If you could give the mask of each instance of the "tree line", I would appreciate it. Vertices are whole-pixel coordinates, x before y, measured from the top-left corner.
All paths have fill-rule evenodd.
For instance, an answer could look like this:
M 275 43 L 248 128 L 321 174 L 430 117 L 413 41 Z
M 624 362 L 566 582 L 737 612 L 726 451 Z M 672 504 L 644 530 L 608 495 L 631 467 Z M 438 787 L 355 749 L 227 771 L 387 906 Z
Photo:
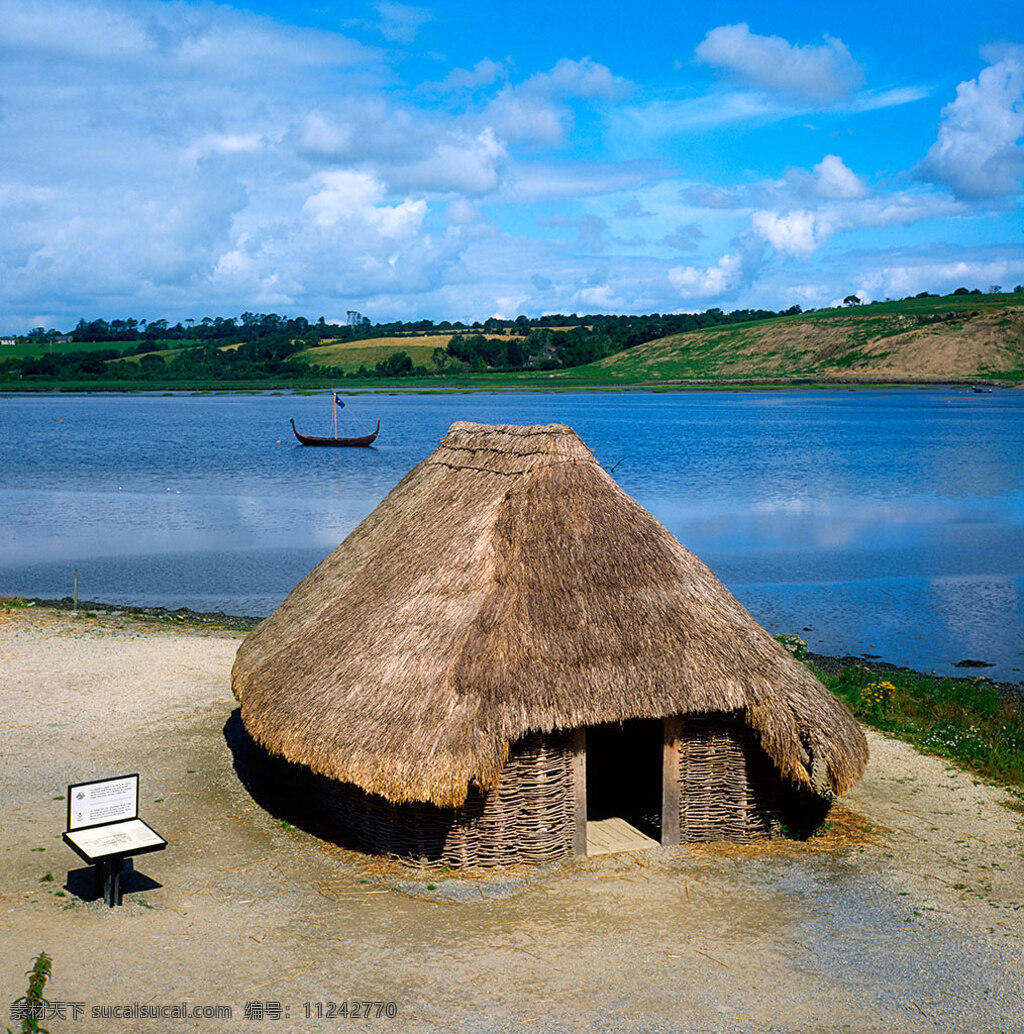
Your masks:
M 472 323 L 426 320 L 373 323 L 359 312 L 348 311 L 346 323 L 246 312 L 236 318 L 206 318 L 169 324 L 167 320 L 79 320 L 69 338 L 78 343 L 97 343 L 97 349 L 56 351 L 34 357 L 0 357 L 0 381 L 78 382 L 95 381 L 174 383 L 266 380 L 334 383 L 341 379 L 443 376 L 491 371 L 556 370 L 587 364 L 655 339 L 704 328 L 800 314 L 800 305 L 783 310 L 739 309 L 728 312 L 714 306 L 701 313 L 653 314 L 636 316 L 553 314 L 538 317 L 494 318 Z M 418 365 L 400 348 L 375 364 L 343 375 L 337 367 L 317 362 L 316 349 L 328 343 L 407 337 L 413 346 L 422 335 L 451 334 L 446 346 L 434 349 L 430 365 Z M 37 328 L 23 339 L 45 345 L 59 337 L 56 331 Z M 851 295 L 846 304 L 860 301 Z M 974 293 L 960 288 L 956 294 Z

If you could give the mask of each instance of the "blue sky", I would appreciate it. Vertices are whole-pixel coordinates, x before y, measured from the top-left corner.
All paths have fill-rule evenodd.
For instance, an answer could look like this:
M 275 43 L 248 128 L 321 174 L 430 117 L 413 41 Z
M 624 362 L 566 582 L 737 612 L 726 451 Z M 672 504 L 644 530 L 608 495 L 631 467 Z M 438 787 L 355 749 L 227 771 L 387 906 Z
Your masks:
M 1024 37 L 1019 0 L 936 4 L 925 14 L 918 3 L 610 3 L 379 3 L 220 4 L 154 0 L 0 0 L 0 330 L 70 326 L 81 317 L 194 318 L 257 311 L 338 319 L 354 308 L 374 319 L 473 319 L 551 312 L 639 312 L 830 305 L 853 291 L 865 299 L 1024 282 Z

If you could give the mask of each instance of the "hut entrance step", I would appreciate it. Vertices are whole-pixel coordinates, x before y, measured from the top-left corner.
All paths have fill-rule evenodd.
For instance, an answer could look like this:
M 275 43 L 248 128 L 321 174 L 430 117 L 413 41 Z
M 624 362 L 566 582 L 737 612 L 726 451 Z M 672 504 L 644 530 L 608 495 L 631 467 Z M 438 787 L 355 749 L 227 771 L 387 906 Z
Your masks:
M 618 816 L 604 819 L 588 821 L 586 825 L 587 835 L 587 856 L 643 850 L 659 846 L 659 842 L 646 835 Z

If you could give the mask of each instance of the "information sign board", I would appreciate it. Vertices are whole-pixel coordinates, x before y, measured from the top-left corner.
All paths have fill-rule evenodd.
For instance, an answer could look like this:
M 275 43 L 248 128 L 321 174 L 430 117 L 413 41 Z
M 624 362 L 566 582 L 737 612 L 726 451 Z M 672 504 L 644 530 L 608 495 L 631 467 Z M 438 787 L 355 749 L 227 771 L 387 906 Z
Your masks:
M 91 782 L 69 785 L 67 830 L 70 831 L 138 818 L 138 796 L 139 778 L 138 773 Z
M 74 831 L 68 831 L 65 835 L 66 840 L 84 860 L 93 862 L 108 856 L 126 856 L 162 849 L 167 842 L 140 819 L 134 819 L 108 826 L 95 827 Z

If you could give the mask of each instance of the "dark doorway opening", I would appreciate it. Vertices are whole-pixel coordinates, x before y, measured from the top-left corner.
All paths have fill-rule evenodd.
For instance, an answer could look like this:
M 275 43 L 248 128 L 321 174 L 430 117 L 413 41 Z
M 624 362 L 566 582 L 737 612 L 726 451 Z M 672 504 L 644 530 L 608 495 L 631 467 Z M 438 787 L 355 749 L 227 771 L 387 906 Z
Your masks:
M 615 817 L 623 819 L 637 830 L 657 840 L 661 838 L 663 744 L 663 723 L 661 719 L 633 719 L 620 723 L 609 723 L 588 727 L 586 731 L 586 774 L 587 820 L 594 821 Z

